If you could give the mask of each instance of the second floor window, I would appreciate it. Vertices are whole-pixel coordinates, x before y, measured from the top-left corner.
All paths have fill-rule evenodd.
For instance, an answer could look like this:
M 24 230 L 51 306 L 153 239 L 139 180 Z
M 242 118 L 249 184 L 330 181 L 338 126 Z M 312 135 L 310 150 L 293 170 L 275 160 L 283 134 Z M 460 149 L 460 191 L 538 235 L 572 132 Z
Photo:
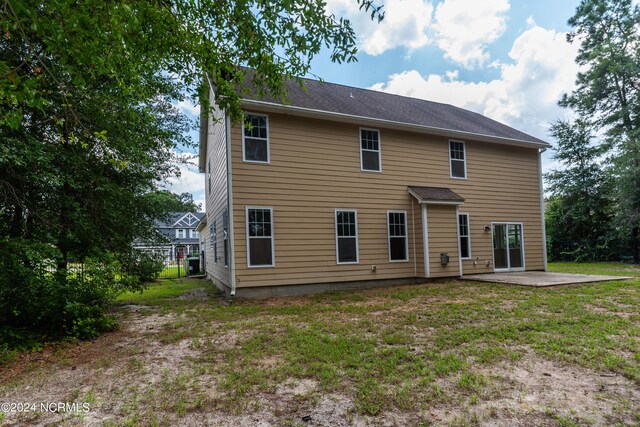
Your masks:
M 360 132 L 361 158 L 361 171 L 371 171 L 380 172 L 381 170 L 380 145 L 379 130 L 361 129 Z
M 460 141 L 449 141 L 450 165 L 450 174 L 451 178 L 466 178 L 466 162 L 465 143 Z
M 195 230 L 190 230 L 190 238 L 199 238 L 199 232 Z
M 268 117 L 265 115 L 251 114 L 246 114 L 243 126 L 243 160 L 250 162 L 269 163 L 269 147 L 268 124 Z
M 176 238 L 181 239 L 186 238 L 186 230 L 184 229 L 176 229 Z

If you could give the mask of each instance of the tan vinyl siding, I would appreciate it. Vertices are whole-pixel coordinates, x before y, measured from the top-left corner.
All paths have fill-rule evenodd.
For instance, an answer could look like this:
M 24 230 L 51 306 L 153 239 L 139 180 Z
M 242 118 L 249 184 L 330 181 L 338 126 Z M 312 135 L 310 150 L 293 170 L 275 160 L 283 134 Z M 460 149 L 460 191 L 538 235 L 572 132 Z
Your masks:
M 382 172 L 361 172 L 359 126 L 269 113 L 270 165 L 242 162 L 241 129 L 236 125 L 232 130 L 232 142 L 236 272 L 238 287 L 417 277 L 424 276 L 421 208 L 408 193 L 407 185 L 449 187 L 467 200 L 459 209 L 470 214 L 472 260 L 462 261 L 465 273 L 491 272 L 494 266 L 485 267 L 485 260 L 492 261 L 491 233 L 484 232 L 484 226 L 494 221 L 514 221 L 524 223 L 526 269 L 543 269 L 537 150 L 469 140 L 465 140 L 468 180 L 450 179 L 449 171 L 448 139 L 408 132 L 380 129 Z M 275 248 L 275 268 L 247 268 L 245 206 L 273 207 Z M 429 223 L 431 264 L 435 274 L 440 274 L 439 252 L 449 252 L 451 262 L 445 272 L 458 276 L 458 253 L 455 206 L 432 208 L 434 217 Z M 335 208 L 358 209 L 359 264 L 337 265 L 334 214 Z M 389 263 L 386 210 L 407 210 L 409 261 Z M 447 217 L 439 214 L 448 209 L 451 214 Z M 437 267 L 432 261 L 437 254 Z M 376 273 L 370 270 L 376 264 Z
M 431 278 L 444 277 L 459 276 L 459 264 L 458 251 L 456 210 L 455 206 L 427 205 L 427 212 L 428 231 L 429 251 L 430 273 Z M 441 253 L 447 253 L 449 256 L 449 262 L 446 266 L 441 264 Z
M 205 173 L 205 183 L 207 224 L 206 267 L 208 277 L 229 285 L 229 269 L 224 264 L 223 219 L 223 212 L 227 207 L 227 180 L 226 147 L 225 118 L 224 113 L 216 107 L 214 116 L 209 118 L 207 141 L 207 161 Z M 217 242 L 218 262 L 214 258 L 214 251 L 212 247 L 213 236 L 210 232 L 215 220 L 217 230 Z M 211 175 L 210 180 L 207 178 L 209 163 L 211 163 Z M 210 102 L 214 102 L 212 95 Z

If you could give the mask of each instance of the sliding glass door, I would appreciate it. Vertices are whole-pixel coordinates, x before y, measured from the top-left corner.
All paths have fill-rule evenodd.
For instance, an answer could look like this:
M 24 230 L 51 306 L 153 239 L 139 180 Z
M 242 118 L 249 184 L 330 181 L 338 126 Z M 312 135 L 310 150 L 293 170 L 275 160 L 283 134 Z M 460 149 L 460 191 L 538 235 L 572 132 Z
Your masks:
M 524 270 L 524 248 L 523 241 L 522 224 L 518 223 L 492 223 L 493 243 L 494 271 L 520 271 Z

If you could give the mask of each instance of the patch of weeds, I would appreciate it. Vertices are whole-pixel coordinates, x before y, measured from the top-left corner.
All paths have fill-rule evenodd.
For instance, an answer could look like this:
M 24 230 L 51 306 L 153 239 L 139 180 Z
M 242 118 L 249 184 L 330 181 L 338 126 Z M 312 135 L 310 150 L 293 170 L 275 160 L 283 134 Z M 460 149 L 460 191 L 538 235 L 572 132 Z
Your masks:
M 440 376 L 443 376 L 458 372 L 466 366 L 466 362 L 463 361 L 455 355 L 448 353 L 443 354 L 437 354 L 433 355 L 433 368 L 436 374 Z
M 378 382 L 373 379 L 369 378 L 357 384 L 356 389 L 355 404 L 358 411 L 363 414 L 375 416 L 381 413 L 385 406 L 386 396 L 383 389 Z
M 586 422 L 587 421 L 576 416 L 573 412 L 565 415 L 555 414 L 555 419 L 557 422 L 559 427 L 579 427 L 584 425 L 591 424 Z
M 137 373 L 141 373 L 144 372 L 144 362 L 141 360 L 136 358 L 132 358 L 127 361 L 127 366 L 129 371 Z
M 480 392 L 487 382 L 486 378 L 482 375 L 471 372 L 465 371 L 460 376 L 457 383 L 458 387 L 464 390 L 476 392 Z
M 470 413 L 466 412 L 456 416 L 447 423 L 448 426 L 453 427 L 481 426 L 481 420 L 476 412 Z
M 403 345 L 411 343 L 414 340 L 409 335 L 401 331 L 396 330 L 391 328 L 389 328 L 382 333 L 382 343 L 389 345 Z

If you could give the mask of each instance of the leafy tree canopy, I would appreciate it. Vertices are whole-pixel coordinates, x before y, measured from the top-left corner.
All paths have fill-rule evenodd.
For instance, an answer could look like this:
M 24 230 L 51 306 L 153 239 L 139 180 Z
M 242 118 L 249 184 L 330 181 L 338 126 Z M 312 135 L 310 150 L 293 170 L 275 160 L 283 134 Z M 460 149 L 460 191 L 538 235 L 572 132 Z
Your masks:
M 606 135 L 613 167 L 610 172 L 614 180 L 614 191 L 616 198 L 616 215 L 614 219 L 621 238 L 630 238 L 634 260 L 640 263 L 640 5 L 633 5 L 632 0 L 583 0 L 568 23 L 574 28 L 568 36 L 568 41 L 581 43 L 576 61 L 581 67 L 577 80 L 577 87 L 572 93 L 563 97 L 561 105 L 573 108 L 583 120 L 588 121 L 595 129 Z

